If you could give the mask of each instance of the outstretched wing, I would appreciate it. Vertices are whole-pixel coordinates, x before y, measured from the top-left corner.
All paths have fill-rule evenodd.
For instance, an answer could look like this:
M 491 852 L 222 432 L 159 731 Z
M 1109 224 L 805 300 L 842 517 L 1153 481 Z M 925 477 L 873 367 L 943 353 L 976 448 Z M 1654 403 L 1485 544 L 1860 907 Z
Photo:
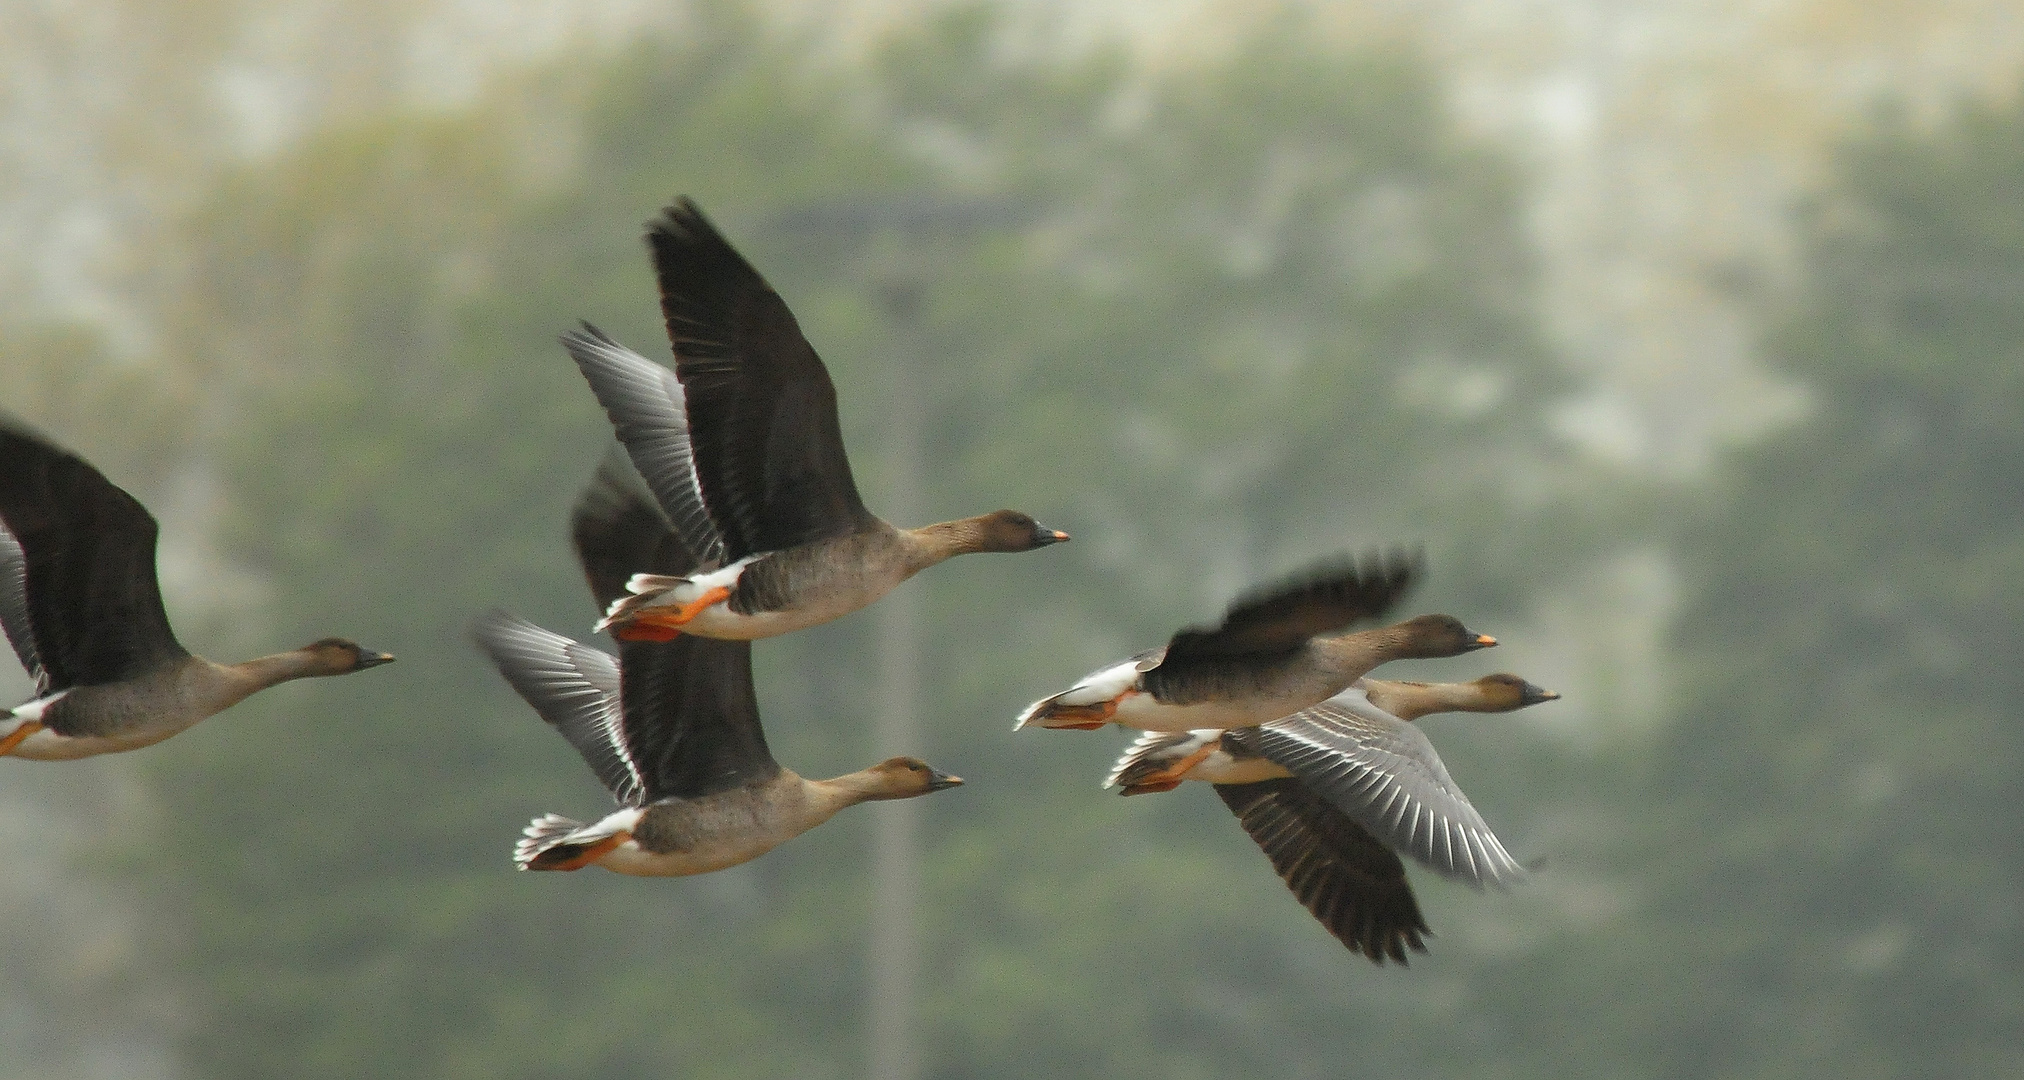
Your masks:
M 587 322 L 580 331 L 565 333 L 560 339 L 609 416 L 616 435 L 699 568 L 712 570 L 723 562 L 724 544 L 704 501 L 693 458 L 683 387 L 673 371 L 618 344 Z
M 663 310 L 687 404 L 691 440 L 702 494 L 724 539 L 726 561 L 853 532 L 871 519 L 855 487 L 842 439 L 833 383 L 781 297 L 708 221 L 694 203 L 683 197 L 648 227 L 647 237 L 661 292 Z
M 1356 623 L 1384 615 L 1416 584 L 1420 571 L 1419 559 L 1402 553 L 1370 556 L 1361 561 L 1341 560 L 1318 564 L 1276 583 L 1254 591 L 1231 605 L 1219 626 L 1190 628 L 1176 633 L 1170 640 L 1163 666 L 1227 659 L 1276 656 L 1292 652 L 1314 637 L 1343 630 Z
M 27 563 L 19 544 L 4 527 L 0 525 L 0 625 L 24 668 L 37 685 L 37 697 L 48 692 L 47 677 L 37 652 L 29 615 L 26 587 Z
M 681 635 L 668 642 L 623 642 L 620 650 L 627 746 L 646 780 L 648 801 L 671 797 L 694 798 L 771 779 L 780 771 L 766 744 L 755 697 L 750 662 L 750 643 Z
M 175 638 L 164 610 L 155 573 L 156 522 L 143 506 L 81 458 L 10 422 L 0 422 L 0 521 L 15 540 L 23 557 L 27 620 L 42 672 L 44 693 L 74 686 L 120 681 L 164 666 L 188 655 Z
M 1227 732 L 1225 740 L 1236 740 L 1281 765 L 1380 840 L 1445 876 L 1475 886 L 1505 887 L 1522 879 L 1526 873 L 1500 842 L 1449 775 L 1431 743 L 1420 730 L 1370 705 L 1358 691 L 1353 690 L 1264 726 Z
M 599 611 L 607 610 L 613 600 L 630 594 L 625 585 L 635 573 L 686 576 L 699 566 L 696 556 L 643 488 L 634 468 L 614 449 L 579 495 L 571 514 L 572 541 Z
M 507 612 L 495 610 L 475 619 L 470 633 L 518 694 L 573 746 L 621 806 L 642 805 L 647 786 L 625 743 L 618 663 L 609 654 L 541 628 Z
M 1397 855 L 1354 821 L 1295 779 L 1278 779 L 1248 784 L 1214 786 L 1297 898 L 1325 928 L 1351 950 L 1381 965 L 1387 958 L 1405 964 L 1407 949 L 1425 952 L 1423 936 L 1429 932 Z

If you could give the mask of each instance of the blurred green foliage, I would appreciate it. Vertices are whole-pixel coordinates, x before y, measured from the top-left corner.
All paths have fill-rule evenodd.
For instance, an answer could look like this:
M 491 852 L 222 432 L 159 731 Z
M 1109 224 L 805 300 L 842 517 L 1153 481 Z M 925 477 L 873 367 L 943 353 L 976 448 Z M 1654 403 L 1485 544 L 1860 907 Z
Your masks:
M 882 404 L 902 378 L 927 398 L 928 518 L 1016 506 L 1077 535 L 1064 549 L 954 561 L 913 583 L 929 613 L 926 744 L 871 746 L 880 696 L 867 615 L 758 646 L 761 699 L 782 762 L 816 776 L 915 751 L 972 782 L 926 802 L 925 1053 L 933 1076 L 1987 1076 L 2019 1062 L 2016 800 L 2013 672 L 1974 661 L 2018 622 L 2016 292 L 2024 291 L 2024 122 L 1978 114 L 1941 138 L 1893 132 L 1856 146 L 1814 232 L 1812 291 L 1773 339 L 1773 357 L 1817 395 L 1812 419 L 1735 457 L 1709 496 L 1635 490 L 1559 453 L 1541 419 L 1565 387 L 1535 329 L 1520 175 L 1449 122 L 1427 67 L 1398 43 L 1340 54 L 1289 19 L 1204 63 L 1146 70 L 1105 49 L 1051 56 L 998 7 L 958 7 L 844 65 L 731 5 L 702 5 L 680 35 L 529 76 L 456 114 L 381 118 L 232 175 L 190 226 L 163 361 L 205 389 L 159 401 L 172 437 L 202 445 L 231 495 L 228 553 L 270 583 L 266 621 L 184 629 L 190 646 L 229 659 L 339 632 L 402 660 L 356 679 L 283 686 L 144 755 L 163 824 L 130 854 L 157 964 L 193 995 L 185 1067 L 203 1078 L 859 1075 L 870 807 L 735 871 L 679 882 L 513 873 L 506 852 L 528 816 L 604 806 L 595 781 L 463 640 L 466 619 L 497 604 L 583 638 L 594 615 L 565 543 L 566 508 L 608 443 L 608 426 L 553 338 L 583 317 L 651 356 L 666 356 L 639 224 L 676 193 L 693 194 L 784 293 L 836 377 L 855 468 L 873 509 L 891 504 Z M 1370 969 L 1325 936 L 1206 789 L 1126 801 L 1095 789 L 1120 737 L 1007 731 L 1020 704 L 1215 611 L 1242 586 L 1337 550 L 1424 543 L 1434 575 L 1418 602 L 1500 635 L 1608 557 L 1671 537 L 1687 595 L 1673 723 L 1654 739 L 1576 751 L 1506 720 L 1433 721 L 1450 767 L 1520 854 L 1549 857 L 1534 887 L 1500 898 L 1416 879 L 1438 937 L 1408 971 Z M 1420 671 L 1458 678 L 1508 665 L 1495 654 Z
M 2016 720 L 2024 682 L 2006 644 L 2024 634 L 2024 114 L 1973 108 L 1937 132 L 1889 121 L 1841 153 L 1838 181 L 1812 207 L 1808 224 L 1809 291 L 1771 337 L 1770 357 L 1811 388 L 1814 416 L 1783 436 L 1734 456 L 1719 511 L 1691 527 L 1680 544 L 1697 591 L 1678 630 L 1685 695 L 1675 737 L 1651 765 L 1666 808 L 1668 868 L 1650 902 L 1673 942 L 1692 942 L 1690 1024 L 1631 1020 L 1655 1052 L 1707 1076 L 1997 1076 L 2024 1067 L 2024 926 L 2013 899 L 2024 886 L 2024 847 L 2016 842 L 2024 736 Z
M 223 462 L 238 511 L 230 548 L 272 580 L 278 613 L 262 640 L 345 633 L 402 657 L 375 677 L 283 690 L 152 760 L 166 802 L 159 871 L 174 881 L 176 962 L 209 996 L 186 1053 L 204 1077 L 838 1075 L 858 1072 L 867 811 L 747 868 L 685 883 L 513 874 L 503 856 L 519 823 L 540 810 L 593 813 L 604 799 L 570 752 L 510 695 L 462 638 L 465 619 L 497 603 L 581 636 L 594 616 L 564 544 L 565 508 L 598 459 L 609 429 L 553 338 L 579 317 L 665 356 L 638 224 L 678 191 L 694 194 L 789 297 L 841 386 L 847 436 L 874 507 L 883 488 L 881 387 L 912 377 L 926 396 L 930 487 L 915 498 L 935 518 L 1016 505 L 1079 535 L 1065 550 L 952 564 L 919 583 L 930 613 L 928 745 L 875 748 L 864 733 L 880 702 L 864 619 L 760 647 L 762 698 L 781 759 L 817 775 L 916 750 L 972 779 L 930 808 L 927 1052 L 936 1075 L 1221 1074 L 1264 1060 L 1318 1074 L 1361 1040 L 1330 1024 L 1319 1041 L 1288 1034 L 1400 983 L 1354 963 L 1307 918 L 1205 789 L 1135 807 L 1095 788 L 1118 739 L 1008 733 L 1019 705 L 1092 665 L 1215 612 L 1232 589 L 1318 556 L 1395 539 L 1429 544 L 1443 600 L 1483 622 L 1520 606 L 1474 538 L 1512 516 L 1509 460 L 1537 460 L 1536 416 L 1555 383 L 1531 328 L 1515 174 L 1493 154 L 1452 133 L 1425 72 L 1407 55 L 1334 56 L 1286 25 L 1186 77 L 1148 77 L 1101 50 L 1068 60 L 1019 53 L 994 8 L 963 9 L 889 43 L 865 69 L 829 69 L 726 6 L 679 38 L 533 81 L 489 110 L 361 127 L 235 177 L 199 221 L 178 346 L 232 376 Z M 581 116 L 530 147 L 524 108 L 566 82 Z

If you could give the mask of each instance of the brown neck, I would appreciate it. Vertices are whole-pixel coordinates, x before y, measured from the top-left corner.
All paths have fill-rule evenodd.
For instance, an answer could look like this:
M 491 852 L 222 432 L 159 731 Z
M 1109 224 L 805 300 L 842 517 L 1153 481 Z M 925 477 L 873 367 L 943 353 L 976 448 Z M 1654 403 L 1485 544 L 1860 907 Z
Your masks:
M 911 572 L 916 572 L 958 555 L 981 552 L 987 549 L 981 516 L 942 522 L 904 531 L 903 535 L 909 540 Z
M 903 797 L 890 791 L 888 776 L 874 769 L 867 769 L 825 780 L 802 780 L 811 818 L 807 828 L 826 820 L 844 808 L 864 802 Z
M 1470 712 L 1487 713 L 1512 711 L 1519 707 L 1513 698 L 1493 699 L 1483 685 L 1476 682 L 1460 683 L 1428 683 L 1366 679 L 1359 681 L 1373 704 L 1401 719 L 1410 721 L 1429 714 L 1444 712 Z
M 1366 630 L 1334 637 L 1314 639 L 1313 644 L 1325 663 L 1344 672 L 1353 671 L 1359 675 L 1382 663 L 1402 658 L 1410 651 L 1410 634 L 1397 625 Z
M 1432 713 L 1467 709 L 1464 695 L 1456 692 L 1474 689 L 1467 684 L 1431 683 L 1382 680 L 1366 678 L 1360 681 L 1373 705 L 1402 720 L 1411 721 Z
M 227 665 L 211 665 L 221 676 L 220 696 L 223 700 L 218 709 L 235 703 L 256 692 L 286 681 L 327 673 L 320 669 L 313 655 L 303 650 L 294 650 Z

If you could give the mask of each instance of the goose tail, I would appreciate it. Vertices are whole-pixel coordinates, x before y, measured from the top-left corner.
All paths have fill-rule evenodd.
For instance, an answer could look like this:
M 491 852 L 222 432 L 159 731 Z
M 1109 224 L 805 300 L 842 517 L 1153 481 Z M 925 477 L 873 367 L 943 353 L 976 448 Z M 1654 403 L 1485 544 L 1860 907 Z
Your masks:
M 585 834 L 592 832 L 580 822 L 552 814 L 545 814 L 532 820 L 523 831 L 523 837 L 516 844 L 512 857 L 520 870 L 573 870 L 583 865 L 582 856 L 609 836 Z
M 630 625 L 642 608 L 666 602 L 666 594 L 689 583 L 692 579 L 685 577 L 639 573 L 634 575 L 627 583 L 628 594 L 613 600 L 602 617 L 592 629 L 597 632 Z

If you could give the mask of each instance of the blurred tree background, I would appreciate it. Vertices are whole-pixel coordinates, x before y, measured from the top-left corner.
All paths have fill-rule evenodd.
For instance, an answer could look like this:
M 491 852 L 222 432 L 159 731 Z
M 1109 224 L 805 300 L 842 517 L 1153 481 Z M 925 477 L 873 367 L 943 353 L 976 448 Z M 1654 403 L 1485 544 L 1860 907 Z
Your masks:
M 629 32 L 622 4 L 551 18 L 563 55 L 419 76 L 409 46 L 460 26 L 450 12 L 361 4 L 278 25 L 223 3 L 164 39 L 169 6 L 130 0 L 64 41 L 111 39 L 150 61 L 106 70 L 103 49 L 33 54 L 51 85 L 165 82 L 159 101 L 104 90 L 104 190 L 37 182 L 63 164 L 17 152 L 7 229 L 33 253 L 108 231 L 91 288 L 66 292 L 19 258 L 0 336 L 5 405 L 88 454 L 164 518 L 163 577 L 186 645 L 228 659 L 342 632 L 402 659 L 357 680 L 284 686 L 158 748 L 119 759 L 1 769 L 24 872 L 0 887 L 19 913 L 0 1010 L 0 1077 L 864 1076 L 871 833 L 887 806 L 859 810 L 749 866 L 683 882 L 512 872 L 509 842 L 531 814 L 597 812 L 602 791 L 463 639 L 470 615 L 498 604 L 582 638 L 594 616 L 565 542 L 566 508 L 608 444 L 608 425 L 553 339 L 580 318 L 666 357 L 639 225 L 677 192 L 694 195 L 785 295 L 837 379 L 853 461 L 872 507 L 918 506 L 923 521 L 1014 505 L 1077 535 L 1065 549 L 952 563 L 906 587 L 924 615 L 921 744 L 878 745 L 879 642 L 870 613 L 757 648 L 762 707 L 782 762 L 816 776 L 915 751 L 972 782 L 922 804 L 922 1076 L 1992 1076 L 2024 1064 L 2017 893 L 2015 676 L 1973 661 L 2017 623 L 2020 365 L 2010 311 L 2024 280 L 2024 120 L 1993 106 L 1956 117 L 1918 106 L 1779 176 L 1818 191 L 1788 250 L 1705 243 L 1646 292 L 1646 323 L 1611 294 L 1572 332 L 1569 300 L 1611 275 L 1563 256 L 1608 230 L 1553 231 L 1571 175 L 1482 130 L 1449 50 L 1473 33 L 1286 7 L 1150 61 L 1141 43 L 1026 7 L 966 4 L 867 28 L 706 1 Z M 1424 544 L 1434 574 L 1414 605 L 1458 614 L 1508 644 L 1425 676 L 1516 670 L 1569 696 L 1519 717 L 1430 721 L 1448 763 L 1505 839 L 1544 868 L 1521 893 L 1483 896 L 1417 877 L 1437 938 L 1409 970 L 1371 970 L 1318 929 L 1206 789 L 1127 801 L 1095 788 L 1122 737 L 1007 730 L 1022 703 L 1317 556 L 1393 543 Z M 1751 373 L 1720 396 L 1668 395 L 1663 340 L 1693 312 L 1712 313 Z M 1613 451 L 1603 399 L 1647 382 L 1654 444 L 1704 443 L 1665 469 Z M 211 70 L 240 112 L 295 102 L 227 140 L 186 73 Z M 904 492 L 890 406 L 917 397 L 924 482 Z M 1844 115 L 1790 93 L 1767 128 L 1824 142 Z M 1875 43 L 1900 24 L 1825 2 L 1810 8 L 1846 39 Z M 289 68 L 246 42 L 336 41 L 322 62 Z M 1636 372 L 1600 369 L 1613 332 Z M 483 57 L 532 53 L 498 30 Z M 1966 69 L 2007 62 L 1992 43 Z

